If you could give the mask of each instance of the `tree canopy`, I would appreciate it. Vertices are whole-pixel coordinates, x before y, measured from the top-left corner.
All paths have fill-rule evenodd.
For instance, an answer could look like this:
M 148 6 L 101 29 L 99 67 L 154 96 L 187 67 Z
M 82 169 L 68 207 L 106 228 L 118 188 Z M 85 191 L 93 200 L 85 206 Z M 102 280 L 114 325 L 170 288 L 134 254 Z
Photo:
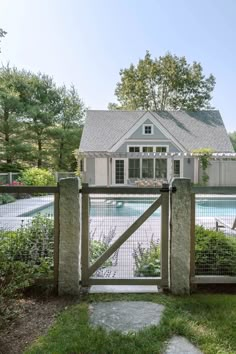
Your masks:
M 73 154 L 74 150 L 79 147 L 85 107 L 76 90 L 73 86 L 68 90 L 65 86 L 57 87 L 54 81 L 51 77 L 40 73 L 36 74 L 7 66 L 0 68 L 0 154 L 1 169 L 7 169 L 22 168 L 30 166 L 45 167 L 49 167 L 55 170 L 75 170 L 75 158 Z
M 119 104 L 111 103 L 107 106 L 110 109 L 145 110 L 178 110 L 180 109 L 193 111 L 210 108 L 211 95 L 215 85 L 215 78 L 211 73 L 207 78 L 203 73 L 203 69 L 200 63 L 194 61 L 192 64 L 188 63 L 185 57 L 178 57 L 169 53 L 158 58 L 152 58 L 150 53 L 147 51 L 144 59 L 140 59 L 137 65 L 131 64 L 129 68 L 120 70 L 120 82 L 116 84 L 115 94 Z

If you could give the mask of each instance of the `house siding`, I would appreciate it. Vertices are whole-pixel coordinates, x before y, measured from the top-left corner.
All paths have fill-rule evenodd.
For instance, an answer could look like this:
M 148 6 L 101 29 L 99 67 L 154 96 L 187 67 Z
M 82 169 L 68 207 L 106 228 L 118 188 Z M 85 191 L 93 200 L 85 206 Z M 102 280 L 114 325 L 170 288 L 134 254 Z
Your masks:
M 119 147 L 116 151 L 119 152 L 127 152 L 127 146 L 131 145 L 144 146 L 148 146 L 163 145 L 168 147 L 168 151 L 171 152 L 179 152 L 181 151 L 154 125 L 153 126 L 154 130 L 152 135 L 144 135 L 143 132 L 143 125 L 148 124 L 153 124 L 151 120 L 147 119 L 127 140 L 126 142 Z
M 99 185 L 104 186 L 102 185 L 107 185 L 107 158 L 96 158 L 95 161 L 95 184 L 99 186 Z
M 183 177 L 186 178 L 192 179 L 191 180 L 193 183 L 194 181 L 194 159 L 192 158 L 189 159 L 187 158 L 184 159 L 183 168 Z
M 91 185 L 95 184 L 95 158 L 87 158 L 86 161 L 86 172 L 84 174 L 84 178 L 85 182 Z
M 143 125 L 149 124 L 153 125 L 152 121 L 148 119 L 130 136 L 130 139 L 138 139 L 142 140 L 143 139 L 147 140 L 158 139 L 165 139 L 166 141 L 167 137 L 154 125 L 154 131 L 152 135 L 144 135 L 143 132 Z

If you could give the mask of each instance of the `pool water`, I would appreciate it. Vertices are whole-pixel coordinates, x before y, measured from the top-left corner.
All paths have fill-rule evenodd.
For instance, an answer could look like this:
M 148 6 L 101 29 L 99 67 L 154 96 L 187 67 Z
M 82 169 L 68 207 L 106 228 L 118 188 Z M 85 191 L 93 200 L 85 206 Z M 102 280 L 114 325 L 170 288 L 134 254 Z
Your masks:
M 147 200 L 139 199 L 133 200 L 111 199 L 92 199 L 90 202 L 90 216 L 102 217 L 107 216 L 139 216 L 153 203 L 154 199 L 145 199 Z M 196 199 L 196 217 L 205 217 L 210 216 L 214 217 L 223 216 L 236 216 L 236 198 L 206 198 L 202 199 Z M 43 215 L 49 216 L 53 216 L 53 203 L 41 209 L 36 211 L 32 211 L 28 216 L 34 216 L 39 213 Z M 155 211 L 154 216 L 160 216 L 160 208 Z

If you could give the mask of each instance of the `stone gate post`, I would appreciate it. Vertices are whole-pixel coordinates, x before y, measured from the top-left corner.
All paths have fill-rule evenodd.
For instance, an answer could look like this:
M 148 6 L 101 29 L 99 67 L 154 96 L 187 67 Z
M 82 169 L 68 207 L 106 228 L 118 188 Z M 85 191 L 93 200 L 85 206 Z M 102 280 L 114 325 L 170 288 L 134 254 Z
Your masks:
M 58 295 L 78 295 L 80 288 L 79 282 L 80 280 L 80 242 L 81 244 L 80 235 L 80 197 L 79 193 L 80 187 L 80 178 L 67 178 L 60 180 L 59 185 L 60 189 L 59 206 L 59 222 L 60 226 L 59 249 L 59 265 L 58 288 Z
M 170 207 L 171 208 L 170 229 L 170 289 L 173 294 L 190 294 L 190 271 L 191 237 L 191 183 L 190 179 L 182 178 L 175 178 L 172 182 L 172 189 Z

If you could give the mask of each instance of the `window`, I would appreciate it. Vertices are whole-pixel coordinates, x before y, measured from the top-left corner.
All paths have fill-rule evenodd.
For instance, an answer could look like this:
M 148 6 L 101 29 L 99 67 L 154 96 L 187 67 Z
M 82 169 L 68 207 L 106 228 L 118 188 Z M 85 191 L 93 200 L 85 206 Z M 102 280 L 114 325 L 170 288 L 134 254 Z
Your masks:
M 167 159 L 156 159 L 155 162 L 155 178 L 167 178 Z
M 116 184 L 124 184 L 124 160 L 116 160 L 115 163 L 116 170 L 115 171 L 115 180 Z
M 129 178 L 140 178 L 140 160 L 138 159 L 129 159 Z
M 79 168 L 80 172 L 84 172 L 84 160 L 82 159 L 80 159 L 79 164 Z
M 129 152 L 140 152 L 140 147 L 138 146 L 130 146 L 129 148 Z
M 147 147 L 143 147 L 143 152 L 147 153 L 148 152 L 153 152 L 153 147 L 151 146 L 145 146 Z
M 147 124 L 143 126 L 143 134 L 146 135 L 152 135 L 153 133 L 153 125 L 151 124 Z
M 174 160 L 174 177 L 180 177 L 180 160 Z
M 156 148 L 156 152 L 166 152 L 167 150 L 167 148 L 163 146 L 159 146 L 157 147 Z
M 153 161 L 155 160 L 151 159 L 143 159 L 142 162 L 142 178 L 153 178 Z

